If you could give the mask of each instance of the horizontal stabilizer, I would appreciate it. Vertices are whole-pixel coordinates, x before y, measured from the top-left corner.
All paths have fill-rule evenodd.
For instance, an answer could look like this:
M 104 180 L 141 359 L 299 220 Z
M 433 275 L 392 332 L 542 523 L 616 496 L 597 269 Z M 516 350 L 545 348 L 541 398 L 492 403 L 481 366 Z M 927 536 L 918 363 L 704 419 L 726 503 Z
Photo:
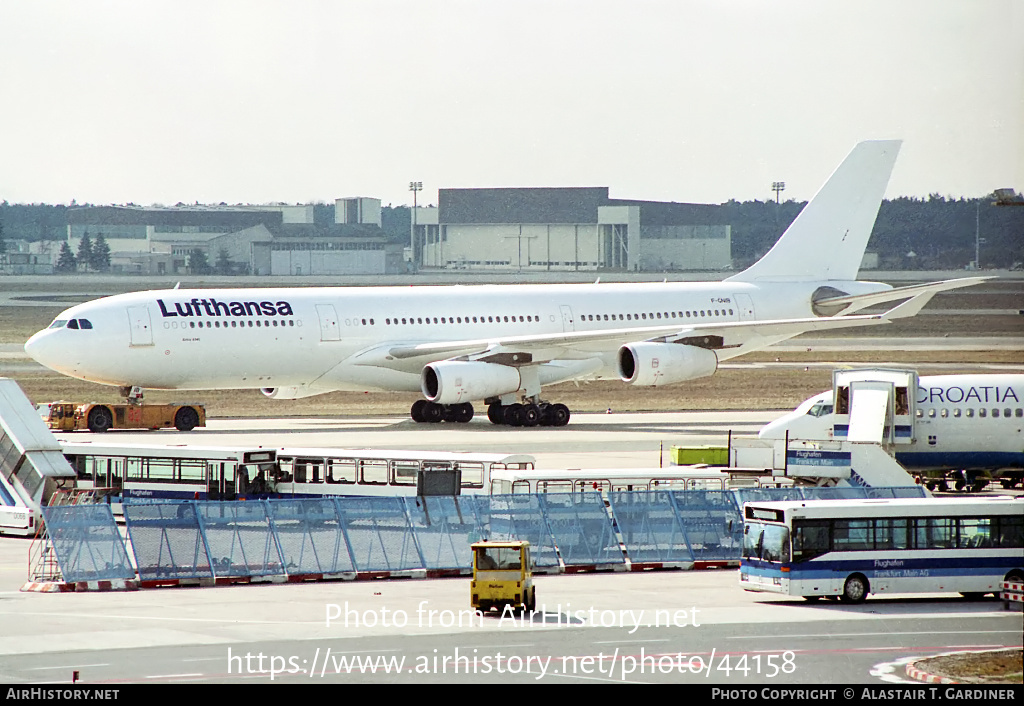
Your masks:
M 936 293 L 974 285 L 995 277 L 988 276 L 955 279 L 896 288 L 866 294 L 832 297 L 814 300 L 815 311 L 832 315 L 839 313 L 849 314 L 878 304 L 910 298 L 918 308 L 908 307 L 901 309 L 900 316 L 890 316 L 886 318 L 900 318 L 915 315 Z

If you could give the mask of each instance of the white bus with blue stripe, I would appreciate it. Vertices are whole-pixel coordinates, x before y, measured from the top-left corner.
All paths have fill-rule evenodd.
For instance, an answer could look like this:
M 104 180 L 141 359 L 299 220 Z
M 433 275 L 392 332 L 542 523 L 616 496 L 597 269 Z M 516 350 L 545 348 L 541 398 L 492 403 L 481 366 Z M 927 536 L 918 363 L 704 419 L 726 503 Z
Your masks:
M 824 596 L 859 604 L 869 595 L 958 592 L 971 599 L 999 591 L 1004 580 L 1024 581 L 1024 498 L 996 496 L 979 498 L 935 499 L 878 499 L 760 502 L 744 503 L 744 538 L 739 581 L 744 590 L 769 592 L 815 600 Z

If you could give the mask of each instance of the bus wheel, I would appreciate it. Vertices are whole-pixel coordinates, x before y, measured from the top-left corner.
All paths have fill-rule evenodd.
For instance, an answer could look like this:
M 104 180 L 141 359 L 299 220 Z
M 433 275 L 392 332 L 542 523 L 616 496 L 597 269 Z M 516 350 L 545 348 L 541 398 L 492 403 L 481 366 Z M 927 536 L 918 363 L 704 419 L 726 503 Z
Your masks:
M 113 424 L 112 416 L 108 408 L 104 407 L 94 407 L 90 412 L 87 420 L 89 431 L 96 433 L 104 432 L 110 429 Z
M 843 601 L 854 604 L 858 604 L 864 602 L 869 592 L 869 586 L 866 578 L 859 574 L 854 574 L 849 577 L 845 583 L 842 598 Z
M 191 407 L 181 407 L 175 415 L 175 426 L 178 431 L 190 431 L 198 425 L 199 421 L 198 413 Z

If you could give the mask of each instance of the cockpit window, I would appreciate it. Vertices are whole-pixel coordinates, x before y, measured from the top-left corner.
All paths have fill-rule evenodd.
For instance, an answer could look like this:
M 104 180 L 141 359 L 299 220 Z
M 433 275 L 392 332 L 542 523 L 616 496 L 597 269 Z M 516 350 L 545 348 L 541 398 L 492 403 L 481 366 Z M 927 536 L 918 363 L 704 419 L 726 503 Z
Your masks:
M 69 329 L 79 329 L 78 319 L 73 319 L 68 322 L 67 327 Z
M 832 414 L 833 410 L 833 405 L 828 403 L 820 402 L 812 406 L 807 414 L 814 417 L 819 417 Z
M 93 327 L 90 321 L 86 319 L 79 319 L 79 324 L 81 329 L 92 329 Z
M 54 320 L 48 328 L 54 329 L 61 328 L 65 327 L 67 323 L 67 320 Z

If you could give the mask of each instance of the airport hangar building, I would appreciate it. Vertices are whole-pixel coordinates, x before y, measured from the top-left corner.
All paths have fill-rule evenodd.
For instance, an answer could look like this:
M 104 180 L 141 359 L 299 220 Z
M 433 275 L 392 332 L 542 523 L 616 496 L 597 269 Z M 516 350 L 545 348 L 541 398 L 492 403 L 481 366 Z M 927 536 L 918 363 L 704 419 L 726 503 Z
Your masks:
M 133 207 L 82 207 L 67 210 L 69 247 L 75 252 L 82 237 L 103 235 L 110 248 L 113 271 L 142 274 L 187 274 L 191 251 L 201 250 L 212 267 L 225 256 L 241 272 L 275 275 L 387 274 L 411 270 L 526 271 L 712 271 L 731 267 L 731 230 L 720 207 L 710 205 L 610 199 L 607 187 L 439 189 L 438 206 L 414 208 L 410 237 L 400 244 L 381 229 L 380 199 L 346 198 L 335 201 L 333 224 L 315 223 L 313 205 Z

